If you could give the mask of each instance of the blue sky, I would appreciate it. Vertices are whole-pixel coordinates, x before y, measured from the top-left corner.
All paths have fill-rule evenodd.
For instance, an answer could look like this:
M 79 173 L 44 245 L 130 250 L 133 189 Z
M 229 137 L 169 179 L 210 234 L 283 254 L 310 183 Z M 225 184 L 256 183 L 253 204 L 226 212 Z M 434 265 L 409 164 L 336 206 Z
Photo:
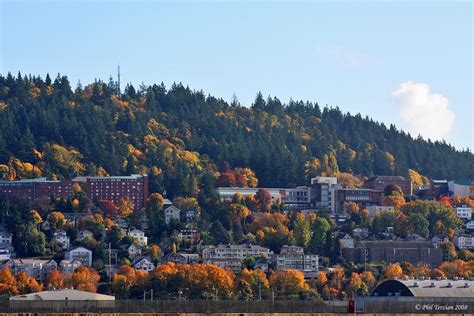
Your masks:
M 368 115 L 374 119 L 432 139 L 445 139 L 458 148 L 473 148 L 473 34 L 472 27 L 473 5 L 469 2 L 421 2 L 413 4 L 408 2 L 295 2 L 210 1 L 206 2 L 118 1 L 77 2 L 13 1 L 0 0 L 1 22 L 0 73 L 18 72 L 44 75 L 48 72 L 54 75 L 59 72 L 68 75 L 73 85 L 79 80 L 85 84 L 97 78 L 105 80 L 116 73 L 116 67 L 120 62 L 123 82 L 150 84 L 163 81 L 168 87 L 173 81 L 180 81 L 192 88 L 229 100 L 234 92 L 243 105 L 250 105 L 257 92 L 278 97 L 285 102 L 290 98 L 308 100 L 339 107 L 344 111 Z

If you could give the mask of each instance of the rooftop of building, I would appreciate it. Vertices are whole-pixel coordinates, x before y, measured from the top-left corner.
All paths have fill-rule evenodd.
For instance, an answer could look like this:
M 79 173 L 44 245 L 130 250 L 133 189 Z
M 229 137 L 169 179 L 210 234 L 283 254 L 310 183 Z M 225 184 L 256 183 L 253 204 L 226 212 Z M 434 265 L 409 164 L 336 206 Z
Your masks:
M 434 247 L 430 241 L 422 241 L 402 240 L 398 241 L 390 240 L 379 240 L 375 241 L 359 241 L 356 243 L 357 247 L 378 248 L 432 248 Z
M 72 301 L 94 301 L 115 300 L 114 296 L 107 295 L 82 291 L 71 289 L 62 289 L 60 290 L 45 291 L 27 294 L 10 297 L 10 300 L 33 300 L 54 301 L 58 300 L 65 301 L 65 300 Z
M 398 296 L 433 297 L 474 297 L 474 280 L 456 279 L 452 280 L 414 279 L 405 280 L 393 279 L 386 280 L 377 285 L 372 292 L 372 296 Z
M 366 182 L 373 181 L 373 180 L 386 181 L 408 181 L 402 176 L 393 176 L 383 175 L 379 175 L 368 179 Z

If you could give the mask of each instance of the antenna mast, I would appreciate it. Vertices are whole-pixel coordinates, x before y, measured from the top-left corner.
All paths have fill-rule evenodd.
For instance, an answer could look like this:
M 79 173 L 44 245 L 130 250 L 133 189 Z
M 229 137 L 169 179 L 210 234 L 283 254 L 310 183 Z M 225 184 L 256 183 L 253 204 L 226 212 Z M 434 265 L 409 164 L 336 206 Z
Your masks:
M 117 92 L 119 99 L 121 96 L 121 92 L 120 77 L 120 65 L 118 65 L 118 75 L 117 79 L 118 77 L 117 88 Z

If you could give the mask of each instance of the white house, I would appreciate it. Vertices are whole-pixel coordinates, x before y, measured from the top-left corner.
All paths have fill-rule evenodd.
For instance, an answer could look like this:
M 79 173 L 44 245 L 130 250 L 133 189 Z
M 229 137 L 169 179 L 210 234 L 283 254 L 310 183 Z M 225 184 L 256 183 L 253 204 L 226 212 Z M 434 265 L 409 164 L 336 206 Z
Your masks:
M 471 207 L 463 206 L 461 207 L 456 207 L 456 214 L 459 218 L 467 220 L 471 220 L 472 214 L 472 209 Z
M 155 265 L 147 258 L 142 258 L 138 260 L 132 265 L 135 270 L 142 270 L 148 272 L 152 271 L 155 269 Z
M 10 260 L 11 258 L 11 254 L 9 250 L 7 249 L 0 249 L 0 261 Z
M 129 246 L 127 250 L 130 258 L 135 258 L 137 256 L 142 254 L 142 249 L 139 245 L 133 244 Z
M 142 247 L 147 245 L 148 238 L 146 237 L 144 232 L 137 229 L 135 229 L 131 231 L 130 230 L 129 235 L 132 239 L 133 238 L 137 240 L 140 246 L 142 246 Z
M 460 249 L 474 249 L 474 235 L 470 234 L 472 235 L 463 235 L 455 236 L 454 239 L 454 244 Z
M 435 248 L 439 248 L 442 244 L 450 241 L 448 237 L 441 235 L 435 235 L 434 237 L 433 235 L 432 241 L 431 239 L 433 245 Z
M 91 231 L 87 230 L 83 230 L 78 233 L 78 238 L 76 238 L 80 241 L 84 240 L 86 238 L 93 238 L 93 233 Z
M 114 222 L 116 225 L 124 230 L 127 230 L 128 228 L 128 222 L 124 219 L 119 217 L 115 219 Z
M 61 245 L 61 246 L 64 250 L 68 250 L 70 246 L 70 239 L 69 237 L 64 230 L 57 230 L 54 234 L 54 235 L 53 239 Z
M 466 229 L 470 230 L 474 230 L 474 220 L 473 220 L 469 221 L 469 222 L 465 224 Z
M 64 259 L 62 260 L 61 260 L 59 265 L 61 272 L 66 274 L 71 273 L 73 273 L 75 270 L 83 265 L 81 261 L 75 260 L 71 261 L 71 260 Z
M 91 266 L 92 264 L 92 251 L 83 247 L 78 247 L 67 252 L 65 258 L 65 259 L 73 261 L 76 260 L 82 262 L 83 265 L 87 266 Z
M 180 218 L 181 210 L 177 208 L 174 206 L 169 206 L 164 210 L 165 216 L 165 222 L 168 226 L 173 220 L 177 221 L 180 221 Z
M 350 235 L 346 234 L 344 237 L 339 240 L 340 244 L 340 248 L 342 249 L 347 248 L 354 248 L 354 240 Z

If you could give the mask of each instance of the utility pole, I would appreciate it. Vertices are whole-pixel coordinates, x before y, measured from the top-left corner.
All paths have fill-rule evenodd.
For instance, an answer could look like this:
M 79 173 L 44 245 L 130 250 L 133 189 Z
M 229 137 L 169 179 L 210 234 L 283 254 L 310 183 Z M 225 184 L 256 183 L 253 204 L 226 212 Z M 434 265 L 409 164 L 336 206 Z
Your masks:
M 109 279 L 109 283 L 112 283 L 112 275 L 111 258 L 111 244 L 109 241 L 108 258 L 108 269 Z

